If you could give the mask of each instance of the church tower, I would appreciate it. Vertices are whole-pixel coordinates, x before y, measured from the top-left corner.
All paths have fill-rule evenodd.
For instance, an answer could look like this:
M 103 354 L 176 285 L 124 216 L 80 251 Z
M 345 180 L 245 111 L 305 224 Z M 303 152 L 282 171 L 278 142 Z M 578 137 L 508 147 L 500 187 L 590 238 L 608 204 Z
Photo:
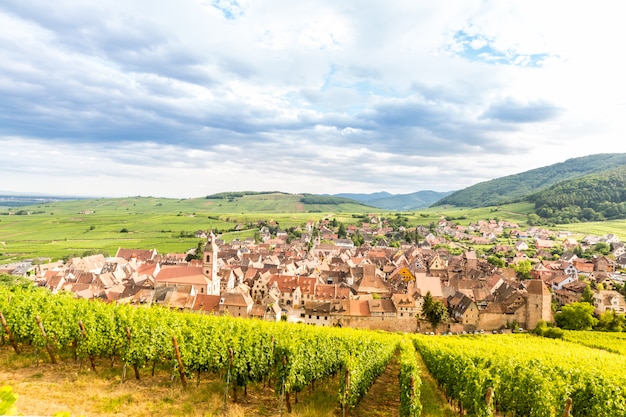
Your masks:
M 207 238 L 207 242 L 203 251 L 203 274 L 211 281 L 211 285 L 209 287 L 208 293 L 214 295 L 220 295 L 220 278 L 218 272 L 218 247 L 215 241 L 216 239 L 212 231 Z

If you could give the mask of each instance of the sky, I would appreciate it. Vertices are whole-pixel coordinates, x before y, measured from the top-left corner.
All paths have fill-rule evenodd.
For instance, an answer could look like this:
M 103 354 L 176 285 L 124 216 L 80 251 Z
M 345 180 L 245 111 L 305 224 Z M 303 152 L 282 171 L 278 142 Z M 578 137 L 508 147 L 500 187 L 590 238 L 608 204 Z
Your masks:
M 404 194 L 424 190 L 453 191 L 484 181 L 592 154 L 626 152 L 626 84 L 622 42 L 626 37 L 621 2 L 522 1 L 272 0 L 183 0 L 171 1 L 125 0 L 79 1 L 1 0 L 0 5 L 0 191 L 73 196 L 115 197 L 140 196 L 192 198 L 225 191 L 274 191 L 321 194 L 386 192 Z

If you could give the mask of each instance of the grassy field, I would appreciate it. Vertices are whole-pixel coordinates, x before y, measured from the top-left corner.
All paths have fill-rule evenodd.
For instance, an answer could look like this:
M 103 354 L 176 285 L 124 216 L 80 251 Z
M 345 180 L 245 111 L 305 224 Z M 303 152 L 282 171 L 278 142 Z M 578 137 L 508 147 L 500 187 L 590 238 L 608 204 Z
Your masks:
M 199 240 L 192 236 L 196 230 L 216 230 L 227 241 L 237 238 L 253 237 L 258 221 L 275 221 L 284 229 L 303 225 L 307 222 L 331 218 L 347 224 L 356 224 L 362 214 L 376 214 L 386 217 L 402 216 L 408 218 L 409 226 L 424 225 L 436 222 L 443 216 L 462 225 L 487 219 L 511 220 L 524 227 L 527 215 L 532 209 L 532 203 L 521 203 L 489 208 L 457 208 L 445 206 L 410 212 L 387 211 L 356 204 L 302 204 L 300 195 L 278 194 L 249 195 L 227 199 L 168 199 L 148 197 L 133 197 L 117 199 L 100 199 L 54 202 L 33 206 L 0 209 L 0 236 L 0 263 L 37 257 L 59 259 L 69 256 L 81 256 L 92 251 L 113 255 L 119 247 L 146 249 L 156 248 L 159 253 L 184 252 L 196 247 Z M 626 241 L 626 220 L 618 221 L 573 224 L 554 227 L 559 230 L 569 230 L 581 237 L 587 234 L 603 235 L 613 233 Z M 27 210 L 29 215 L 5 215 Z M 238 224 L 242 230 L 234 231 Z
M 31 215 L 0 215 L 0 261 L 38 257 L 60 258 L 70 255 L 80 255 L 87 251 L 103 251 L 112 256 L 119 247 L 148 249 L 157 248 L 160 253 L 183 252 L 195 247 L 199 240 L 191 236 L 195 231 L 212 229 L 224 234 L 226 239 L 253 237 L 255 230 L 245 230 L 245 225 L 260 220 L 274 220 L 284 228 L 305 224 L 309 220 L 319 220 L 334 213 L 320 212 L 324 205 L 307 205 L 305 210 L 299 202 L 298 195 L 275 195 L 245 196 L 234 201 L 222 200 L 194 199 L 179 200 L 142 197 L 67 201 L 17 208 L 12 211 L 27 210 Z M 349 210 L 353 213 L 365 213 L 364 206 L 346 204 L 332 207 L 333 211 Z M 244 231 L 233 232 L 236 224 L 244 224 Z

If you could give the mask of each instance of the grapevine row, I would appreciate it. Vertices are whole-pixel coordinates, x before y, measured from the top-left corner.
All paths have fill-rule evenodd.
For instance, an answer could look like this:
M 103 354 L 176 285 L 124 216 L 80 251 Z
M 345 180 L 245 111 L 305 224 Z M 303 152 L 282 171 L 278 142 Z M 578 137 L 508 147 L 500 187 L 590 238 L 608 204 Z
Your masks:
M 399 378 L 401 392 L 400 393 L 400 417 L 416 417 L 421 415 L 422 405 L 420 399 L 420 393 L 421 381 L 419 368 L 416 351 L 414 346 L 407 338 L 400 340 L 399 349 L 400 353 L 399 358 L 400 369 Z
M 289 394 L 298 392 L 311 384 L 348 369 L 353 375 L 351 389 L 343 389 L 339 395 L 345 405 L 354 406 L 369 387 L 375 377 L 383 371 L 395 349 L 398 337 L 349 329 L 333 329 L 173 312 L 163 308 L 107 304 L 96 301 L 74 299 L 71 294 L 60 293 L 56 295 L 37 289 L 0 289 L 0 309 L 17 344 L 31 345 L 38 351 L 49 350 L 52 362 L 56 354 L 73 354 L 75 358 L 88 358 L 95 370 L 94 358 L 120 358 L 124 364 L 124 375 L 128 364 L 135 372 L 135 377 L 139 379 L 141 370 L 159 364 L 179 368 L 182 382 L 193 376 L 199 380 L 203 373 L 226 375 L 236 399 L 237 388 L 245 388 L 252 382 L 273 382 L 277 392 L 285 393 L 289 409 Z M 9 337 L 1 328 L 3 338 Z
M 572 415 L 576 417 L 617 417 L 626 415 L 626 376 L 626 365 L 622 356 L 569 343 L 524 335 L 430 338 L 415 336 L 414 342 L 429 369 L 449 397 L 459 402 L 461 407 L 471 416 L 490 416 L 492 412 L 484 397 L 489 388 L 493 388 L 494 405 L 499 412 L 514 416 L 550 417 L 561 415 L 568 398 L 573 399 Z

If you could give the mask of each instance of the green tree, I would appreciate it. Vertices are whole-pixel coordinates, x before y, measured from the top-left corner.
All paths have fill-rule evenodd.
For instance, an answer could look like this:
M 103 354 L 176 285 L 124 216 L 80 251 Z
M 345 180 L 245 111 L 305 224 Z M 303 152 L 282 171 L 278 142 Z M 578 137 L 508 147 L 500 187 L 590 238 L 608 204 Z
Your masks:
M 611 249 L 609 244 L 608 244 L 604 242 L 599 242 L 595 245 L 594 250 L 597 252 L 603 255 L 607 255 L 609 254 Z
M 625 319 L 624 315 L 618 314 L 613 310 L 608 310 L 601 314 L 597 325 L 595 329 L 600 330 L 614 332 L 620 332 L 624 331 Z
M 436 330 L 439 324 L 447 320 L 448 316 L 447 310 L 444 304 L 440 301 L 433 298 L 429 290 L 424 297 L 422 307 L 421 318 L 426 320 L 431 324 L 433 331 L 437 331 Z
M 529 279 L 531 278 L 530 273 L 532 266 L 530 260 L 526 259 L 524 259 L 513 266 L 514 271 L 516 272 L 519 278 L 524 279 Z
M 587 283 L 586 287 L 584 289 L 582 294 L 581 301 L 586 303 L 593 304 L 594 298 L 594 293 L 589 284 Z
M 338 229 L 338 233 L 337 231 L 338 238 L 346 238 L 347 234 L 345 225 L 343 224 L 345 223 L 340 223 Z
M 356 234 L 352 235 L 352 240 L 355 246 L 359 247 L 360 246 L 364 243 L 364 238 L 358 231 Z
M 594 306 L 586 302 L 576 302 L 562 307 L 562 312 L 555 315 L 555 320 L 558 327 L 568 330 L 591 330 L 599 321 L 593 316 Z
M 495 255 L 491 255 L 487 257 L 487 261 L 491 264 L 496 266 L 502 268 L 505 266 L 505 261 L 501 258 Z

